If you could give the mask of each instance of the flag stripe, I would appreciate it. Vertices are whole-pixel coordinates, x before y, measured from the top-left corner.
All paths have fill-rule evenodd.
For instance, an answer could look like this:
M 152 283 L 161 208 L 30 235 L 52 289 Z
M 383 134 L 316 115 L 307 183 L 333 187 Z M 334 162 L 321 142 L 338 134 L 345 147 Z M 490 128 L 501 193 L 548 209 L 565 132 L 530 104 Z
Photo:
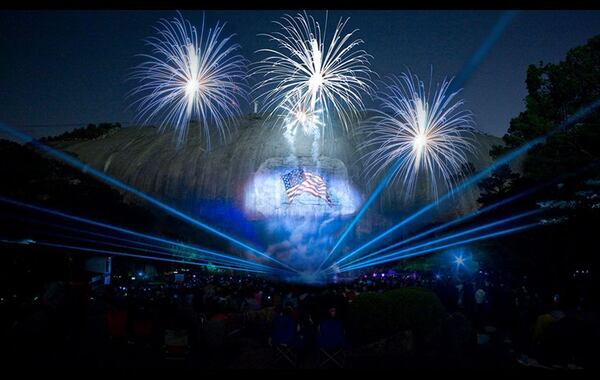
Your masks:
M 327 186 L 324 180 L 321 176 L 307 172 L 300 168 L 297 168 L 283 175 L 282 178 L 290 204 L 298 196 L 304 192 L 306 192 L 314 196 L 325 200 L 331 208 L 332 204 L 328 192 Z

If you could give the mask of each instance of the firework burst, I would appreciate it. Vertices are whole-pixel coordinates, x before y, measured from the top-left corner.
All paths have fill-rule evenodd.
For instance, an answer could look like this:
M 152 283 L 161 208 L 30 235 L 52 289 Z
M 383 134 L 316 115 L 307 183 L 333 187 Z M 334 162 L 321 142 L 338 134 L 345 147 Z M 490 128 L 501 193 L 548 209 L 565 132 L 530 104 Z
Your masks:
M 322 119 L 323 110 L 319 108 L 314 107 L 298 95 L 287 98 L 285 103 L 280 106 L 281 110 L 283 111 L 281 117 L 286 130 L 286 133 L 294 137 L 300 129 L 305 135 L 317 136 L 319 135 L 320 127 L 324 126 Z
M 245 96 L 245 59 L 240 55 L 235 53 L 239 45 L 231 43 L 232 35 L 222 38 L 224 24 L 219 24 L 205 32 L 203 21 L 199 34 L 192 24 L 180 16 L 171 20 L 161 20 L 156 28 L 157 35 L 149 38 L 147 42 L 153 53 L 140 55 L 147 60 L 135 68 L 132 77 L 141 83 L 129 95 L 140 97 L 133 103 L 137 109 L 136 120 L 144 124 L 154 122 L 159 124 L 161 131 L 169 127 L 175 129 L 178 143 L 182 143 L 187 136 L 188 126 L 192 120 L 197 120 L 201 127 L 208 147 L 210 147 L 211 128 L 215 128 L 221 139 L 226 136 L 229 123 L 241 112 L 239 100 Z
M 305 13 L 294 16 L 284 15 L 280 21 L 274 22 L 280 27 L 280 31 L 265 35 L 277 44 L 277 48 L 269 49 L 262 49 L 258 51 L 269 55 L 255 66 L 253 74 L 264 78 L 258 85 L 256 90 L 261 92 L 258 97 L 262 103 L 262 109 L 270 116 L 278 114 L 293 97 L 298 97 L 298 101 L 313 110 L 322 109 L 325 116 L 333 112 L 339 119 L 345 130 L 349 129 L 352 120 L 364 107 L 362 96 L 371 92 L 372 84 L 370 79 L 372 72 L 369 67 L 369 54 L 356 48 L 364 42 L 359 39 L 353 39 L 354 31 L 344 34 L 343 30 L 349 19 L 340 19 L 329 43 L 324 42 L 326 37 L 317 21 Z
M 445 80 L 436 87 L 435 91 L 426 90 L 423 82 L 409 72 L 397 77 L 392 77 L 378 97 L 382 105 L 382 110 L 375 110 L 375 115 L 366 121 L 362 127 L 362 131 L 367 137 L 362 146 L 367 152 L 363 157 L 366 161 L 366 170 L 371 179 L 377 177 L 387 170 L 392 163 L 397 163 L 397 169 L 393 176 L 394 180 L 402 180 L 405 186 L 407 196 L 413 194 L 419 176 L 425 174 L 429 187 L 434 196 L 438 195 L 437 183 L 443 183 L 450 191 L 459 177 L 463 167 L 467 160 L 467 153 L 474 151 L 472 135 L 475 130 L 471 113 L 462 109 L 464 101 L 456 98 L 459 91 L 448 93 L 451 81 Z

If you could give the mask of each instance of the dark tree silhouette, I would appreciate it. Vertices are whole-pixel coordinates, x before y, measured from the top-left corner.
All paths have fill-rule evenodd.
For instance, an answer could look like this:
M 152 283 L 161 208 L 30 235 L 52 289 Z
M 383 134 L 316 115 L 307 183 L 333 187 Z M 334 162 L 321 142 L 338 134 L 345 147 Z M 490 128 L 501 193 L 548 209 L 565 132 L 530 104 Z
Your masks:
M 557 64 L 544 64 L 532 65 L 528 67 L 526 82 L 528 93 L 525 99 L 526 110 L 511 120 L 507 133 L 503 137 L 505 146 L 494 146 L 490 153 L 493 157 L 497 157 L 509 150 L 513 149 L 532 139 L 545 134 L 560 124 L 579 110 L 600 97 L 600 35 L 590 39 L 585 45 L 574 48 L 568 52 L 565 60 Z M 570 128 L 580 128 L 589 125 L 597 125 L 600 117 L 600 113 L 596 110 Z
M 453 174 L 452 179 L 454 183 L 459 183 L 474 174 L 476 170 L 475 166 L 470 162 L 467 162 L 462 164 L 458 172 Z
M 519 174 L 513 172 L 509 165 L 502 165 L 493 171 L 491 175 L 478 183 L 478 185 L 482 192 L 477 200 L 484 206 L 500 200 L 506 197 L 511 190 L 514 183 L 520 178 Z
M 107 134 L 111 131 L 122 128 L 120 123 L 111 124 L 113 123 L 101 123 L 97 125 L 93 124 L 89 124 L 84 128 L 78 128 L 71 131 L 66 132 L 56 136 L 45 137 L 40 140 L 43 142 L 49 142 L 63 140 L 83 140 L 94 139 L 102 136 Z

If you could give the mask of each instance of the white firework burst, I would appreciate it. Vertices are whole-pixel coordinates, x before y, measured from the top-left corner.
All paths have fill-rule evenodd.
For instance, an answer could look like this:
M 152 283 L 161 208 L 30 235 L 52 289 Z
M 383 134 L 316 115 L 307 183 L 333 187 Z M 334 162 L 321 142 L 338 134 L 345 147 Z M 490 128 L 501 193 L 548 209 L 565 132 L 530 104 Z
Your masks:
M 197 29 L 180 15 L 172 20 L 161 19 L 156 29 L 157 35 L 149 38 L 147 42 L 153 53 L 140 55 L 148 60 L 135 68 L 132 77 L 141 83 L 131 92 L 129 96 L 141 96 L 133 104 L 137 106 L 136 120 L 143 124 L 158 123 L 162 131 L 168 127 L 176 129 L 178 143 L 183 142 L 187 136 L 189 122 L 196 119 L 201 126 L 208 147 L 210 148 L 211 128 L 215 128 L 221 139 L 226 136 L 228 126 L 241 112 L 239 100 L 245 96 L 245 58 L 235 53 L 239 46 L 230 42 L 233 35 L 223 38 L 221 36 L 225 24 L 217 23 L 215 27 L 204 31 L 204 20 L 198 34 Z
M 284 15 L 281 20 L 274 22 L 280 27 L 280 31 L 265 35 L 277 44 L 276 48 L 258 50 L 269 55 L 256 64 L 253 74 L 264 77 L 255 90 L 261 92 L 258 97 L 263 104 L 262 110 L 272 117 L 286 103 L 299 94 L 300 102 L 310 106 L 313 110 L 321 108 L 327 117 L 333 111 L 339 119 L 345 130 L 349 129 L 352 119 L 364 109 L 363 96 L 372 92 L 371 71 L 369 64 L 370 55 L 357 47 L 364 42 L 359 39 L 353 39 L 354 31 L 344 34 L 343 30 L 349 19 L 340 19 L 329 43 L 324 42 L 326 37 L 317 21 L 305 13 L 294 16 Z
M 297 95 L 288 98 L 285 103 L 280 106 L 282 113 L 280 117 L 283 121 L 286 135 L 295 136 L 300 129 L 305 135 L 315 136 L 319 136 L 320 128 L 324 126 L 322 119 L 323 110 L 320 108 L 315 108 L 308 102 Z
M 463 164 L 467 164 L 467 153 L 474 151 L 473 142 L 474 127 L 471 111 L 463 110 L 464 100 L 455 98 L 459 91 L 449 93 L 450 80 L 444 80 L 432 93 L 417 76 L 409 72 L 397 77 L 392 77 L 378 97 L 383 109 L 374 111 L 375 115 L 367 120 L 362 127 L 362 132 L 367 136 L 362 146 L 367 152 L 365 156 L 367 174 L 373 179 L 386 171 L 395 170 L 392 180 L 402 180 L 405 186 L 406 196 L 413 195 L 419 175 L 425 175 L 434 196 L 438 195 L 437 183 L 442 182 L 450 191 L 462 172 Z

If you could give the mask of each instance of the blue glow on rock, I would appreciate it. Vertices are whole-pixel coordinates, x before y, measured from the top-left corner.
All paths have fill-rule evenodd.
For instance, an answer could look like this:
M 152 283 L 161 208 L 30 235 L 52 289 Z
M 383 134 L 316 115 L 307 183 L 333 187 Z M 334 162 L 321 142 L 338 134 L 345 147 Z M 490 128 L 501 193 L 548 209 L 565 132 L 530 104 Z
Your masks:
M 254 222 L 261 236 L 260 240 L 266 244 L 266 253 L 275 259 L 286 263 L 301 272 L 296 280 L 302 282 L 316 282 L 323 281 L 314 272 L 331 247 L 337 232 L 360 207 L 362 202 L 361 195 L 349 181 L 345 165 L 340 160 L 321 157 L 316 163 L 308 158 L 299 157 L 294 159 L 272 158 L 265 161 L 246 185 L 244 192 L 244 211 L 248 219 Z M 281 176 L 298 167 L 302 167 L 305 171 L 321 176 L 327 185 L 328 194 L 331 201 L 331 206 L 324 200 L 306 192 L 301 194 L 290 202 Z

